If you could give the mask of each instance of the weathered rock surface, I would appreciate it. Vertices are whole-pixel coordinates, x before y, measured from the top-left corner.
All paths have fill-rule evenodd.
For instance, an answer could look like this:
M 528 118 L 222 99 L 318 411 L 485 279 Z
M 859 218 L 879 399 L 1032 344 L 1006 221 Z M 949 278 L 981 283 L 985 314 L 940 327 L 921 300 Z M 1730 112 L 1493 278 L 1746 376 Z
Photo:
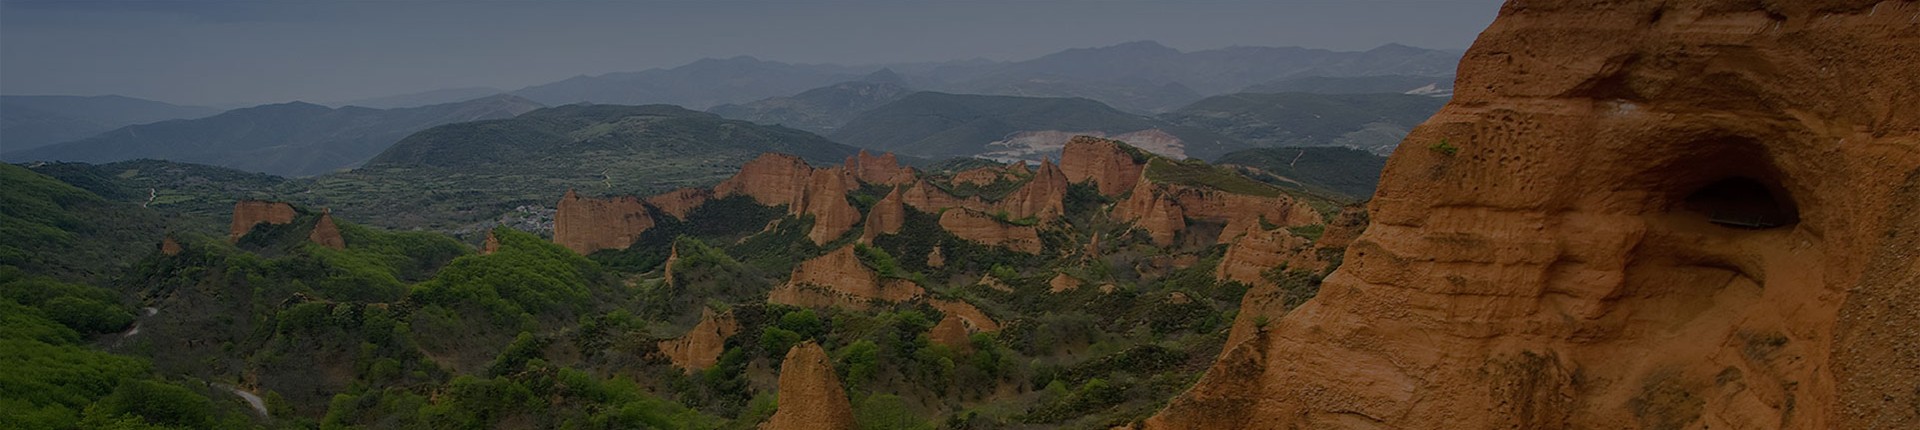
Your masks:
M 875 203 L 866 216 L 866 223 L 862 233 L 861 242 L 871 244 L 874 238 L 882 234 L 891 234 L 898 233 L 904 226 L 906 219 L 906 215 L 903 189 L 897 187 Z
M 1011 194 L 996 202 L 1000 210 L 1007 211 L 1013 218 L 1022 218 L 1033 217 L 1043 222 L 1052 220 L 1064 214 L 1064 203 L 1068 181 L 1060 169 L 1049 160 L 1044 160 L 1029 181 Z
M 662 353 L 676 366 L 689 373 L 713 366 L 724 351 L 725 341 L 739 330 L 738 323 L 730 312 L 717 314 L 711 309 L 704 309 L 699 323 L 680 337 L 659 342 L 658 346 Z
M 988 332 L 997 331 L 1001 328 L 998 323 L 976 307 L 966 301 L 933 299 L 928 301 L 930 305 L 949 317 L 958 318 L 969 332 Z
M 945 266 L 944 250 L 940 247 L 936 246 L 932 250 L 927 257 L 926 265 L 933 268 L 941 268 Z
M 641 234 L 655 225 L 653 217 L 642 202 L 637 198 L 626 196 L 603 199 L 583 198 L 570 189 L 557 204 L 553 242 L 583 255 L 605 249 L 624 249 L 633 244 Z
M 311 230 L 308 237 L 311 242 L 330 248 L 338 250 L 345 250 L 346 244 L 340 230 L 331 217 L 330 211 L 322 213 Z
M 767 430 L 838 430 L 856 428 L 851 406 L 825 350 L 811 340 L 792 347 L 782 362 L 779 378 L 777 409 L 772 417 L 759 428 Z
M 1920 427 L 1920 308 L 1909 305 L 1920 298 L 1920 110 L 1910 108 L 1920 97 L 1918 2 L 1812 0 L 1788 2 L 1622 0 L 1570 2 L 1509 2 L 1464 58 L 1452 102 L 1408 137 L 1391 159 L 1370 209 L 1370 223 L 1314 298 L 1228 350 L 1195 386 L 1146 423 L 1147 428 L 1265 429 L 1270 428 L 1628 428 L 1883 429 Z M 1443 141 L 1458 151 L 1431 150 Z
M 816 170 L 796 156 L 768 152 L 744 165 L 739 173 L 716 186 L 714 190 L 715 197 L 720 198 L 736 195 L 746 195 L 767 206 L 786 206 L 792 215 L 813 215 L 815 220 L 807 236 L 817 244 L 824 244 L 838 238 L 860 221 L 860 212 L 845 200 L 845 192 L 859 186 L 842 167 Z
M 858 154 L 849 157 L 843 164 L 849 174 L 853 175 L 859 182 L 878 185 L 897 185 L 914 181 L 916 177 L 913 169 L 899 165 L 894 154 L 890 153 L 884 153 L 878 156 L 870 155 L 866 150 L 861 150 Z
M 229 242 L 236 242 L 259 224 L 287 224 L 292 223 L 297 214 L 294 208 L 288 203 L 251 200 L 243 200 L 236 203 L 234 208 L 229 238 Z
M 957 237 L 971 241 L 989 245 L 1004 247 L 1011 250 L 1037 255 L 1041 250 L 1041 244 L 1036 227 L 1010 224 L 996 219 L 991 216 L 970 209 L 954 208 L 943 212 L 938 220 L 940 226 Z
M 1305 203 L 1285 195 L 1261 196 L 1235 193 L 1214 189 L 1157 183 L 1143 180 L 1137 183 L 1128 198 L 1116 205 L 1114 214 L 1118 219 L 1130 221 L 1147 231 L 1155 244 L 1161 246 L 1173 245 L 1179 233 L 1185 230 L 1190 219 L 1225 224 L 1215 240 L 1200 245 L 1229 242 L 1242 235 L 1262 230 L 1269 224 L 1284 227 L 1312 225 L 1324 223 L 1320 215 Z
M 788 282 L 775 288 L 769 295 L 769 303 L 816 308 L 837 307 L 861 310 L 870 308 L 873 302 L 901 302 L 916 299 L 924 295 L 926 291 L 910 280 L 881 277 L 859 260 L 852 246 L 846 246 L 801 263 L 794 270 Z
M 1115 197 L 1133 189 L 1140 180 L 1145 166 L 1146 159 L 1135 159 L 1134 154 L 1121 147 L 1119 142 L 1090 136 L 1075 136 L 1064 146 L 1059 167 L 1069 183 L 1093 182 L 1104 196 Z
M 973 351 L 970 334 L 965 326 L 965 322 L 959 318 L 949 315 L 941 320 L 929 330 L 929 339 L 933 342 L 947 347 L 962 353 L 969 353 Z
M 495 234 L 490 230 L 483 244 L 481 252 L 482 255 L 489 255 L 499 251 L 501 244 Z
M 184 251 L 182 245 L 170 236 L 165 236 L 159 247 L 161 254 L 167 256 L 174 256 L 178 255 Z
M 650 197 L 645 200 L 656 209 L 677 219 L 686 220 L 689 213 L 694 209 L 712 199 L 713 193 L 711 189 L 699 188 L 682 188 Z
M 1064 273 L 1059 273 L 1049 280 L 1049 291 L 1053 293 L 1060 293 L 1074 290 L 1085 284 L 1080 280 Z
M 944 209 L 958 207 L 979 210 L 986 210 L 988 205 L 974 198 L 960 199 L 923 180 L 919 180 L 910 185 L 903 188 L 904 192 L 902 196 L 903 202 L 921 212 L 938 213 Z
M 1009 173 L 1005 167 L 999 168 L 987 166 L 971 169 L 955 173 L 951 179 L 954 185 L 969 184 L 976 186 L 987 186 L 1001 180 L 1012 180 L 1018 177 Z

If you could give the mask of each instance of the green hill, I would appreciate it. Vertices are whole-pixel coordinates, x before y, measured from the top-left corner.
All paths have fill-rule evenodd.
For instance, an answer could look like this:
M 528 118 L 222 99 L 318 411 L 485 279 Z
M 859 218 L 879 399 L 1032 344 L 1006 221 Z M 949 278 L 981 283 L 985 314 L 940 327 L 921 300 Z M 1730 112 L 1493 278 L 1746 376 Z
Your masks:
M 298 102 L 237 109 L 206 118 L 170 121 L 125 127 L 81 140 L 5 154 L 5 159 L 19 161 L 73 161 L 97 163 L 147 158 L 221 166 L 285 176 L 308 176 L 354 167 L 411 133 L 440 124 L 507 117 L 536 108 L 537 104 L 513 96 L 497 96 L 454 103 L 412 108 L 383 110 L 351 106 L 338 109 Z
M 739 166 L 765 152 L 793 153 L 815 164 L 837 164 L 858 150 L 800 130 L 749 123 L 667 105 L 630 106 L 580 104 L 541 109 L 510 119 L 451 124 L 425 130 L 400 141 L 359 169 L 300 181 L 280 190 L 290 200 L 331 208 L 347 216 L 393 227 L 435 227 L 451 230 L 478 222 L 468 233 L 483 230 L 492 218 L 521 206 L 549 206 L 569 188 L 592 194 L 652 194 L 682 187 L 712 185 L 737 171 Z
M 1355 149 L 1339 147 L 1283 147 L 1250 149 L 1226 154 L 1216 160 L 1214 164 L 1241 169 L 1244 174 L 1285 188 L 1309 192 L 1330 192 L 1345 200 L 1366 200 L 1372 196 L 1386 162 L 1386 157 Z
M 1413 127 L 1423 122 L 1446 103 L 1445 99 L 1425 96 L 1397 94 L 1319 94 L 1297 93 L 1262 94 L 1241 93 L 1207 98 L 1159 117 L 1171 123 L 1213 131 L 1248 143 L 1252 147 L 1303 146 L 1342 146 L 1365 150 L 1383 155 L 1390 153 Z

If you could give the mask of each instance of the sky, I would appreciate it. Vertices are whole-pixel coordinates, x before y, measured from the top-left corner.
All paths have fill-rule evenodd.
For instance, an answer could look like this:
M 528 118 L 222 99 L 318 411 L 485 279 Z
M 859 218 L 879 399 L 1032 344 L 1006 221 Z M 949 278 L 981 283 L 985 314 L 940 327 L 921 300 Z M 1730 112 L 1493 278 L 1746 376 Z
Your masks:
M 750 55 L 764 60 L 854 65 L 981 58 L 1008 61 L 1025 60 L 1065 49 L 1151 40 L 1185 51 L 1237 46 L 1293 46 L 1360 51 L 1391 42 L 1437 49 L 1464 49 L 1495 16 L 1500 0 L 1151 0 L 889 1 L 827 0 L 739 1 L 411 0 L 0 0 L 0 95 L 124 95 L 176 103 L 227 107 L 294 100 L 334 102 L 447 88 L 490 87 L 510 90 L 576 76 L 677 66 L 699 59 Z

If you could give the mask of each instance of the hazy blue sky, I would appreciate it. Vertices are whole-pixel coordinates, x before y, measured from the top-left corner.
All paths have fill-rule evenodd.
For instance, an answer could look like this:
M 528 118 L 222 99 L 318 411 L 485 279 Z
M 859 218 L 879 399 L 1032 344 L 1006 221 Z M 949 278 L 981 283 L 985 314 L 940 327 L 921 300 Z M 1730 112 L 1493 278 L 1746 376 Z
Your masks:
M 294 100 L 337 101 L 455 87 L 490 86 L 509 90 L 573 76 L 677 66 L 700 58 L 744 55 L 789 62 L 859 64 L 975 58 L 1022 60 L 1068 48 L 1101 46 L 1148 39 L 1187 51 L 1232 46 L 1299 46 L 1359 51 L 1390 42 L 1433 48 L 1464 49 L 1497 12 L 1499 0 L 1303 0 L 1236 1 L 1052 0 L 1002 1 L 707 1 L 355 0 L 351 1 L 199 0 L 0 0 L 0 94 L 119 94 L 187 104 L 231 104 Z

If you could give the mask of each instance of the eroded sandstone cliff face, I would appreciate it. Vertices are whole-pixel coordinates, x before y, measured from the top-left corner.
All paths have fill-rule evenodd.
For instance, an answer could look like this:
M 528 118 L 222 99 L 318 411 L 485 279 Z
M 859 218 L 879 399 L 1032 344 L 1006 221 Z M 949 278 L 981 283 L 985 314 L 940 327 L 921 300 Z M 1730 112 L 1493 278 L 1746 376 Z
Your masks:
M 865 226 L 862 233 L 861 242 L 871 244 L 874 238 L 881 234 L 891 234 L 898 233 L 904 226 L 906 218 L 904 191 L 902 188 L 896 188 L 875 203 L 866 216 Z
M 1063 204 L 1069 182 L 1059 168 L 1049 160 L 1043 160 L 1029 181 L 1011 194 L 1001 199 L 998 203 L 998 208 L 1007 212 L 1014 218 L 1034 218 L 1044 222 L 1054 219 L 1064 214 Z
M 711 309 L 704 309 L 699 323 L 680 337 L 659 342 L 658 346 L 661 352 L 676 366 L 689 373 L 712 367 L 724 351 L 725 341 L 739 330 L 738 323 L 730 312 L 717 314 Z
M 1032 226 L 1015 225 L 996 219 L 989 215 L 965 208 L 953 208 L 942 213 L 939 219 L 940 227 L 960 238 L 989 245 L 1004 247 L 1011 250 L 1037 255 L 1041 250 L 1041 244 L 1037 229 Z
M 861 215 L 844 197 L 847 191 L 858 187 L 857 179 L 853 178 L 846 166 L 826 169 L 815 169 L 796 156 L 772 153 L 767 153 L 744 165 L 739 173 L 714 187 L 714 196 L 721 198 L 736 195 L 748 195 L 758 203 L 769 206 L 786 206 L 792 215 L 813 215 L 814 223 L 807 236 L 817 244 L 824 244 L 838 238 L 859 222 Z M 877 161 L 870 164 L 882 164 Z
M 681 220 L 686 220 L 689 212 L 710 200 L 713 196 L 712 190 L 703 188 L 683 188 L 646 198 L 647 203 L 663 213 L 670 215 Z
M 604 199 L 583 198 L 570 189 L 557 204 L 554 227 L 554 242 L 575 252 L 583 255 L 604 249 L 624 249 L 632 244 L 643 233 L 655 225 L 652 214 L 639 199 L 632 197 L 616 197 Z
M 851 406 L 825 350 L 811 340 L 795 346 L 786 355 L 780 368 L 777 408 L 773 416 L 759 427 L 766 430 L 839 430 L 856 428 Z
M 794 269 L 787 283 L 776 287 L 769 295 L 769 303 L 818 308 L 837 307 L 862 310 L 870 308 L 874 302 L 901 302 L 917 299 L 925 294 L 925 290 L 910 280 L 882 277 L 860 261 L 852 246 L 845 246 L 803 262 Z
M 861 150 L 858 154 L 848 157 L 843 165 L 849 174 L 856 178 L 859 182 L 878 185 L 895 185 L 907 183 L 917 179 L 913 169 L 899 165 L 894 154 L 886 153 L 877 156 L 869 154 L 866 150 Z
M 229 238 L 230 242 L 237 241 L 248 233 L 258 224 L 291 224 L 298 213 L 289 203 L 251 200 L 243 200 L 236 203 L 234 208 Z
M 338 250 L 345 250 L 346 244 L 340 230 L 331 217 L 330 211 L 325 211 L 317 220 L 308 237 L 311 242 L 330 248 Z
M 1068 141 L 1063 150 L 1059 167 L 1069 182 L 1074 183 L 1092 182 L 1097 186 L 1101 194 L 1110 197 L 1118 196 L 1132 189 L 1141 178 L 1146 163 L 1145 154 L 1136 154 L 1123 148 L 1119 142 L 1090 136 L 1075 136 Z
M 1920 197 L 1920 72 L 1920 2 L 1812 0 L 1788 2 L 1618 0 L 1569 2 L 1509 2 L 1463 59 L 1452 103 L 1411 134 L 1392 157 L 1370 209 L 1371 222 L 1312 300 L 1232 345 L 1202 380 L 1145 424 L 1150 428 L 1527 428 L 1735 428 L 1856 429 L 1920 427 L 1920 337 L 1912 328 L 1920 313 Z

